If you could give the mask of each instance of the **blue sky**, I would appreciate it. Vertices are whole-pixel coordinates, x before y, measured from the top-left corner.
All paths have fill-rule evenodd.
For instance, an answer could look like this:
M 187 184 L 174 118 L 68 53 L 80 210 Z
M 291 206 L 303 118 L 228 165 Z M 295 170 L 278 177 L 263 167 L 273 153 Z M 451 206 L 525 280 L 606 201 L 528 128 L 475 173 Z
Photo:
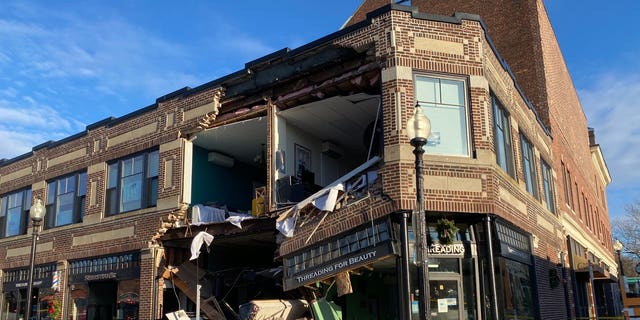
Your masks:
M 0 142 L 0 158 L 13 158 L 48 140 L 57 140 L 84 130 L 85 126 L 110 116 L 117 117 L 151 104 L 158 97 L 185 86 L 193 87 L 240 69 L 244 63 L 285 47 L 295 48 L 337 30 L 358 5 L 360 0 L 295 1 L 291 0 L 256 1 L 42 1 L 23 1 L 5 0 L 0 3 Z M 623 214 L 625 205 L 640 198 L 640 125 L 640 112 L 635 111 L 640 105 L 640 36 L 634 33 L 636 13 L 640 11 L 640 2 L 635 0 L 600 1 L 590 0 L 580 1 L 548 0 L 546 6 L 591 127 L 595 129 L 614 181 L 608 188 L 609 209 L 612 216 Z

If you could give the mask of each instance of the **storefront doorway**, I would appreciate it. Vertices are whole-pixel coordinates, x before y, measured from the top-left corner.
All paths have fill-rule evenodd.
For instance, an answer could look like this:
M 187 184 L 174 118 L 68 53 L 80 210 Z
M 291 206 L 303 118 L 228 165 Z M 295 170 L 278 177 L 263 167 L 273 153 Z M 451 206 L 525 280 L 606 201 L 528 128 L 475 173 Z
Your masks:
M 433 320 L 462 320 L 464 314 L 461 282 L 461 277 L 453 275 L 430 275 L 429 284 L 431 293 L 430 300 L 431 312 Z
M 103 282 L 89 282 L 89 293 L 87 309 L 87 320 L 112 319 L 115 312 L 115 308 L 117 300 L 117 282 L 113 281 L 107 281 Z

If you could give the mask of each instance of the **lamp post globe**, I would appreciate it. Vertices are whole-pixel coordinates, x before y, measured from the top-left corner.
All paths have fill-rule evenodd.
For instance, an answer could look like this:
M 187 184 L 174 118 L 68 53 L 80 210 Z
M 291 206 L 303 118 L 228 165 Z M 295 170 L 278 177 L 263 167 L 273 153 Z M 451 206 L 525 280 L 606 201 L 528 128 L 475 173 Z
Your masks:
M 618 260 L 620 271 L 621 276 L 624 276 L 624 272 L 622 264 L 621 253 L 621 251 L 624 247 L 623 243 L 618 239 L 616 239 L 613 245 L 613 247 L 616 252 L 618 256 Z
M 37 198 L 34 203 L 31 207 L 29 211 L 30 217 L 32 221 L 33 230 L 32 235 L 31 253 L 30 260 L 28 279 L 27 297 L 26 315 L 25 319 L 31 319 L 32 299 L 33 279 L 35 259 L 36 248 L 39 230 L 40 225 L 43 220 L 46 213 L 41 199 Z
M 613 246 L 614 250 L 619 251 L 621 251 L 623 248 L 624 247 L 622 243 L 619 239 L 616 239 Z
M 44 219 L 45 213 L 45 208 L 42 203 L 42 199 L 36 199 L 35 202 L 31 207 L 29 211 L 31 220 L 35 222 L 35 221 L 40 222 Z
M 428 117 L 424 114 L 421 106 L 416 102 L 414 114 L 409 118 L 407 125 L 407 134 L 411 141 L 411 144 L 414 145 L 414 140 L 418 139 L 420 142 L 424 142 L 426 145 L 426 141 L 430 134 L 431 128 L 431 123 Z
M 416 203 L 415 222 L 412 227 L 414 230 L 416 240 L 415 247 L 417 251 L 417 267 L 419 302 L 419 320 L 426 320 L 431 318 L 430 305 L 430 295 L 427 257 L 428 253 L 426 211 L 425 213 L 423 202 L 423 178 L 422 171 L 423 163 L 422 159 L 425 151 L 423 148 L 426 144 L 431 130 L 431 124 L 429 118 L 424 114 L 421 106 L 416 102 L 413 116 L 408 119 L 407 126 L 407 134 L 410 139 L 410 143 L 414 148 L 413 152 L 415 156 L 416 194 Z

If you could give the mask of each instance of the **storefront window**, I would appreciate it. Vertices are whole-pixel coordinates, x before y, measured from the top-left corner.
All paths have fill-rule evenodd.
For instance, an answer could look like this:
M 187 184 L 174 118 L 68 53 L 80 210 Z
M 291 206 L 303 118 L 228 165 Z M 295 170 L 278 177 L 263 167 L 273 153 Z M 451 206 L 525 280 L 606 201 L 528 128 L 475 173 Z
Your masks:
M 458 290 L 459 289 L 457 280 L 429 280 L 429 284 L 431 293 L 430 300 L 430 304 L 432 320 L 439 320 L 460 319 L 460 304 Z
M 19 319 L 25 315 L 27 301 L 26 296 L 29 270 L 26 268 L 5 270 L 3 274 L 3 279 L 2 286 L 4 293 L 4 299 L 0 298 L 3 303 L 0 307 L 0 320 L 11 319 Z M 32 312 L 33 318 L 44 319 L 48 316 L 49 303 L 54 300 L 54 292 L 51 288 L 52 284 L 52 274 L 55 269 L 55 264 L 48 264 L 35 266 L 33 276 L 32 299 Z
M 475 281 L 476 277 L 474 259 L 472 258 L 462 258 L 463 278 L 463 284 L 464 298 L 463 305 L 467 316 L 466 320 L 473 320 L 477 319 L 477 308 L 476 283 Z
M 0 319 L 18 319 L 20 315 L 22 315 L 26 306 L 26 301 L 25 297 L 26 293 L 26 290 L 15 290 L 4 293 L 4 304 L 1 309 L 0 315 Z
M 446 272 L 459 273 L 459 262 L 457 258 L 431 258 L 431 256 L 428 260 L 429 272 Z
M 139 294 L 138 294 L 140 286 L 139 283 L 141 281 L 134 279 L 132 280 L 120 281 L 118 284 L 118 294 L 116 315 L 116 319 L 131 320 L 138 319 L 139 301 Z
M 139 253 L 130 252 L 116 255 L 99 257 L 70 261 L 69 272 L 69 303 L 67 307 L 69 318 L 73 320 L 104 319 L 130 320 L 138 319 L 139 293 L 140 289 L 139 278 Z
M 37 304 L 34 303 L 35 308 L 32 314 L 37 319 L 45 319 L 49 316 L 50 310 L 55 300 L 55 291 L 50 288 L 40 288 L 37 292 L 38 301 Z
M 530 266 L 508 259 L 500 258 L 503 292 L 504 311 L 505 319 L 533 319 L 535 316 L 533 296 L 530 274 Z
M 627 298 L 636 298 L 640 297 L 640 277 L 625 277 L 625 281 L 626 291 Z

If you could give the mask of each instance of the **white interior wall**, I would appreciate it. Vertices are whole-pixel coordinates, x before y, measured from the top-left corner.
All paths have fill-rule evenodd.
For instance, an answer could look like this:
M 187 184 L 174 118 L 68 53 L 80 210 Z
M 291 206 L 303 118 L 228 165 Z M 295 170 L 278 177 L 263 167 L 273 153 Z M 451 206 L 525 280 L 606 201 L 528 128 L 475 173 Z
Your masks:
M 289 176 L 295 175 L 296 168 L 295 157 L 295 145 L 298 144 L 310 150 L 311 154 L 311 168 L 307 168 L 315 173 L 315 183 L 322 186 L 329 184 L 346 172 L 347 169 L 339 159 L 334 159 L 321 153 L 321 147 L 322 141 L 285 120 L 281 117 L 278 117 L 277 125 L 278 139 L 278 149 L 285 150 L 285 168 L 284 173 L 278 173 L 278 177 Z

